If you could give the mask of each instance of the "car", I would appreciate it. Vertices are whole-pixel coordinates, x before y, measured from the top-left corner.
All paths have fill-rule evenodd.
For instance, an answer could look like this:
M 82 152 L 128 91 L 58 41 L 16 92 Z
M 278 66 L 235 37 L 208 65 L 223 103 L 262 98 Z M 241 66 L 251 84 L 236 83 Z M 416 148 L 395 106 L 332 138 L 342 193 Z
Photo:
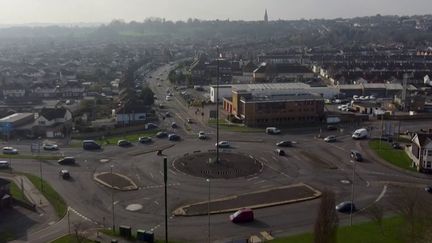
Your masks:
M 152 138 L 150 137 L 139 137 L 138 142 L 141 143 L 151 143 L 152 142 Z
M 46 150 L 52 150 L 50 151 L 54 150 L 58 150 L 59 148 L 60 147 L 56 144 L 52 144 L 44 143 L 43 145 L 43 149 Z
M 251 208 L 243 208 L 230 215 L 230 221 L 234 223 L 243 223 L 252 222 L 254 219 L 254 214 Z
M 165 115 L 165 117 L 171 117 L 171 114 L 168 112 L 166 112 Z
M 171 128 L 178 128 L 177 124 L 174 122 L 171 123 Z
M 169 135 L 165 132 L 161 131 L 157 133 L 156 132 L 156 137 L 159 138 L 164 138 L 168 136 Z
M 170 101 L 171 100 L 171 96 L 166 96 L 165 99 L 166 101 Z
M 193 120 L 189 118 L 187 118 L 187 122 L 188 124 L 192 124 L 193 122 Z
M 325 143 L 326 142 L 335 142 L 336 140 L 336 136 L 335 135 L 331 135 L 324 138 Z
M 275 150 L 276 154 L 278 154 L 280 156 L 285 156 L 285 151 L 281 149 L 277 149 Z
M 168 135 L 168 140 L 173 141 L 179 141 L 180 140 L 180 136 L 176 134 L 173 133 Z
M 359 162 L 363 161 L 363 158 L 361 154 L 359 154 L 361 153 L 355 150 L 352 150 L 350 154 L 350 157 L 354 160 Z
M 350 201 L 345 201 L 340 203 L 335 207 L 336 211 L 343 213 L 348 213 L 355 212 L 356 210 L 355 204 Z
M 65 169 L 61 169 L 59 172 L 59 174 L 62 178 L 66 180 L 69 179 L 70 179 L 71 176 L 70 175 L 69 171 Z
M 402 149 L 401 145 L 398 143 L 394 142 L 393 144 L 392 142 L 392 147 L 395 149 Z
M 0 169 L 5 168 L 9 168 L 10 164 L 9 161 L 0 161 Z
M 206 139 L 206 135 L 205 132 L 201 131 L 199 131 L 198 136 L 198 138 L 203 140 Z
M 118 140 L 117 145 L 121 147 L 127 147 L 132 146 L 132 143 L 131 142 L 127 140 L 121 139 L 122 140 Z
M 216 143 L 215 146 L 221 148 L 228 148 L 230 147 L 230 143 L 227 141 L 219 141 L 219 143 Z
M 76 161 L 74 157 L 65 157 L 61 159 L 60 158 L 57 162 L 59 163 L 57 164 L 64 165 L 72 165 L 76 163 Z
M 336 130 L 339 128 L 335 125 L 327 125 L 327 130 L 331 131 Z
M 18 154 L 18 150 L 12 147 L 3 147 L 2 150 L 3 154 Z
M 431 193 L 432 193 L 432 186 L 427 186 L 424 188 L 426 192 Z
M 83 149 L 86 150 L 97 150 L 101 149 L 101 146 L 93 140 L 83 140 Z
M 145 125 L 145 129 L 150 130 L 150 129 L 154 129 L 158 128 L 158 125 L 157 125 L 153 123 L 146 123 Z
M 281 132 L 278 128 L 274 127 L 267 127 L 266 130 L 266 134 L 274 134 L 272 135 L 280 134 Z
M 276 142 L 276 146 L 281 147 L 290 147 L 292 146 L 292 142 L 290 141 L 281 141 L 277 143 Z

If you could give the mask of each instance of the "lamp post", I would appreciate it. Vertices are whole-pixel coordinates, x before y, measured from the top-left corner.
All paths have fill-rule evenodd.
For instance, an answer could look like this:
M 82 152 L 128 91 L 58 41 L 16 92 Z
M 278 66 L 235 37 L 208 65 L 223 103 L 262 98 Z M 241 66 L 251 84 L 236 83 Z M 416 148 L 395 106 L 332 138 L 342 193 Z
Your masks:
M 217 77 L 216 82 L 217 86 L 216 91 L 216 133 L 216 163 L 219 163 L 219 94 L 220 76 L 220 57 L 219 46 L 216 46 L 217 50 Z
M 167 157 L 164 157 L 163 163 L 164 169 L 164 195 L 165 219 L 165 243 L 168 243 L 168 221 L 167 204 Z
M 208 184 L 208 203 L 207 207 L 208 211 L 208 242 L 210 243 L 211 239 L 210 232 L 210 198 L 211 200 L 210 195 L 211 181 L 208 177 L 206 180 Z
M 112 229 L 114 233 L 115 231 L 115 218 L 114 205 L 115 207 L 114 203 L 114 199 L 113 184 L 114 179 L 113 178 L 113 167 L 115 166 L 111 165 L 110 164 L 111 181 L 111 196 L 112 212 Z
M 354 190 L 355 174 L 355 168 L 356 164 L 354 160 L 351 160 L 352 164 L 353 163 L 352 171 L 352 175 L 351 192 L 351 199 L 350 216 L 350 226 L 352 226 L 352 218 L 354 203 Z

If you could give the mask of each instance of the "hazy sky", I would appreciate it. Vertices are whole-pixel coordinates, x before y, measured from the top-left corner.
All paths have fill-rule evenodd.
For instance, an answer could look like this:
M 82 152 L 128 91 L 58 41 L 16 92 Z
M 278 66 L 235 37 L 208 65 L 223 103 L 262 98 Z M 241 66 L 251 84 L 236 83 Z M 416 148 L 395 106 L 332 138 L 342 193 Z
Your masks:
M 0 24 L 43 23 L 66 23 L 89 22 L 108 22 L 114 19 L 120 19 L 141 21 L 148 17 L 160 17 L 169 20 L 185 20 L 189 18 L 207 19 L 256 20 L 263 18 L 264 11 L 267 7 L 270 20 L 282 19 L 351 17 L 380 14 L 384 15 L 391 14 L 405 15 L 420 14 L 432 14 L 432 0 L 165 0 L 0 0 Z

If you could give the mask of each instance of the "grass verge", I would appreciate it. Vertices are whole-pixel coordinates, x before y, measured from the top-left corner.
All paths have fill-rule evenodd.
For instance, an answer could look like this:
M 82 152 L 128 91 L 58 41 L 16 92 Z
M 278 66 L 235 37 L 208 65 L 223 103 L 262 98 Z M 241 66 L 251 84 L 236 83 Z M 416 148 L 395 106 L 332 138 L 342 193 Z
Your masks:
M 87 239 L 79 240 L 76 239 L 75 235 L 69 234 L 70 235 L 66 235 L 53 241 L 50 242 L 53 243 L 91 243 L 95 242 L 95 241 Z
M 56 213 L 59 218 L 63 217 L 66 213 L 67 209 L 67 206 L 64 200 L 46 181 L 42 180 L 42 184 L 41 186 L 41 181 L 40 177 L 30 174 L 25 173 L 24 175 L 30 180 L 37 189 L 41 192 L 54 208 L 54 209 Z M 43 189 L 42 191 L 42 186 L 43 184 Z
M 13 181 L 10 185 L 10 191 L 13 198 L 17 200 L 25 202 L 29 202 L 27 198 L 21 190 L 21 188 L 14 182 Z
M 353 225 L 352 227 L 348 226 L 340 227 L 337 232 L 337 242 L 342 243 L 401 243 L 405 242 L 404 237 L 402 237 L 403 227 L 404 224 L 402 219 L 399 215 L 394 217 L 384 219 L 381 228 L 377 223 L 373 222 L 369 222 Z M 314 239 L 313 233 L 307 233 L 286 237 L 280 238 L 270 241 L 270 243 L 312 243 Z
M 30 155 L 10 155 L 0 154 L 0 158 L 20 159 L 26 159 L 43 160 L 57 160 L 61 158 L 61 156 L 51 155 L 44 156 Z
M 376 140 L 372 140 L 370 141 L 369 142 L 369 147 L 381 158 L 394 165 L 406 170 L 413 171 L 415 172 L 417 170 L 415 168 L 411 167 L 411 160 L 408 156 L 404 150 L 396 149 L 393 148 L 390 143 L 384 141 Z
M 115 232 L 112 231 L 112 229 L 100 229 L 99 232 L 106 235 L 116 237 L 121 237 L 118 230 Z M 136 235 L 133 231 L 132 234 L 132 236 L 130 240 L 135 241 L 136 239 Z M 166 241 L 164 240 L 156 240 L 153 242 L 158 243 L 163 243 Z M 167 242 L 172 243 L 183 243 L 179 241 L 174 241 L 170 240 Z

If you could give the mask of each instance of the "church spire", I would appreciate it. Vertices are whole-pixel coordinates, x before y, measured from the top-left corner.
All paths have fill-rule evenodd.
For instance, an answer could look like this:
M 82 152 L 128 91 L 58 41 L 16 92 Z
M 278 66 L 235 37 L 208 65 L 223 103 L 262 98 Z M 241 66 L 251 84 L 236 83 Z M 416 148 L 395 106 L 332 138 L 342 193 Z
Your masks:
M 265 9 L 264 19 L 265 20 L 263 21 L 267 23 L 268 21 L 268 16 L 267 9 Z

